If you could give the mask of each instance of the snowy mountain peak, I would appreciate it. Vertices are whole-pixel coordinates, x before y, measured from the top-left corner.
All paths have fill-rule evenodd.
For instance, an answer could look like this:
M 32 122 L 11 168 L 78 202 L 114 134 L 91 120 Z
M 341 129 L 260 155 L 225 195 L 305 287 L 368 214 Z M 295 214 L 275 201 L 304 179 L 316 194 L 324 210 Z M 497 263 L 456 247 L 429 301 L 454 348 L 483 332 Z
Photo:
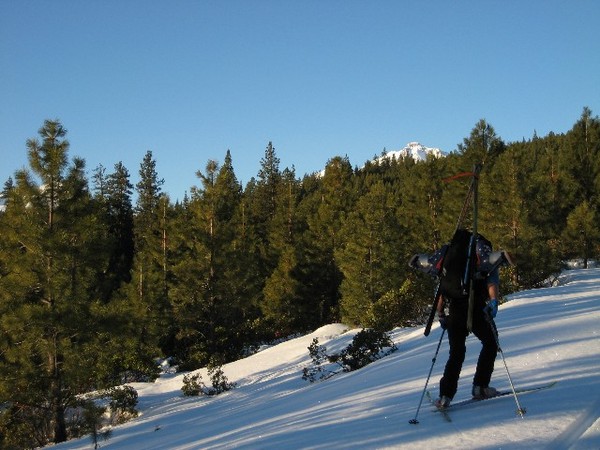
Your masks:
M 425 161 L 428 155 L 432 155 L 435 157 L 443 157 L 447 154 L 438 148 L 425 147 L 420 142 L 409 142 L 405 147 L 400 150 L 387 152 L 385 155 L 376 160 L 380 161 L 383 159 L 400 159 L 406 157 L 410 157 L 417 161 Z

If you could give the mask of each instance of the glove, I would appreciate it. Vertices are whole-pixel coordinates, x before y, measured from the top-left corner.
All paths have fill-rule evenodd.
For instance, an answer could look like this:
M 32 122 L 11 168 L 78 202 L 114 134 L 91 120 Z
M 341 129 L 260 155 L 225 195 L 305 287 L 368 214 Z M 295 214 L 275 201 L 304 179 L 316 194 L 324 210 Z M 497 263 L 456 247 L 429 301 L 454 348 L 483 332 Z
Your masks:
M 446 330 L 447 329 L 448 321 L 447 317 L 444 313 L 438 315 L 439 320 L 441 328 L 444 330 Z
M 494 298 L 487 302 L 487 303 L 484 309 L 485 314 L 492 318 L 495 318 L 497 314 L 498 310 L 498 300 Z

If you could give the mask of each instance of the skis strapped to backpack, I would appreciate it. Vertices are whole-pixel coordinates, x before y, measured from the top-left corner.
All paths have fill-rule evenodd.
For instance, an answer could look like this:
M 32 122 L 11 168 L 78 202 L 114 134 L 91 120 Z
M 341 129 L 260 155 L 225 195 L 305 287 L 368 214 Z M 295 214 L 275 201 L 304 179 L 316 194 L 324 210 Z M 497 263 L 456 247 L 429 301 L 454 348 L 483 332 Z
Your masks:
M 441 283 L 439 280 L 434 295 L 434 301 L 429 314 L 428 319 L 425 326 L 424 335 L 427 336 L 430 334 L 431 328 L 434 320 L 438 305 L 442 298 L 440 294 Z
M 478 192 L 479 176 L 482 166 L 476 164 L 472 180 L 473 194 L 473 223 L 471 241 L 469 249 L 469 256 L 466 270 L 465 277 L 469 277 L 468 282 L 470 287 L 469 292 L 467 327 L 468 331 L 472 331 L 473 317 L 473 313 L 475 301 L 475 293 L 474 284 L 472 281 L 472 276 L 475 272 L 476 256 L 475 257 L 476 247 L 476 242 L 478 234 Z
M 472 323 L 472 311 L 474 300 L 474 292 L 472 288 L 471 280 L 476 259 L 475 256 L 475 250 L 477 231 L 477 210 L 478 180 L 482 165 L 477 163 L 473 172 L 466 172 L 444 180 L 446 182 L 467 176 L 471 177 L 471 183 L 456 226 L 453 241 L 459 232 L 462 236 L 461 227 L 466 215 L 471 198 L 473 198 L 473 232 L 469 244 L 469 251 L 467 257 L 466 264 L 459 266 L 462 273 L 458 279 L 462 280 L 461 297 L 465 298 L 469 298 L 469 318 L 468 325 Z M 438 306 L 450 278 L 447 275 L 448 270 L 453 270 L 457 266 L 446 260 L 452 247 L 452 242 L 449 249 L 443 257 L 442 265 L 443 269 L 439 276 L 438 284 L 436 289 L 432 306 L 425 326 L 424 335 L 429 336 Z M 458 296 L 458 290 L 454 291 Z

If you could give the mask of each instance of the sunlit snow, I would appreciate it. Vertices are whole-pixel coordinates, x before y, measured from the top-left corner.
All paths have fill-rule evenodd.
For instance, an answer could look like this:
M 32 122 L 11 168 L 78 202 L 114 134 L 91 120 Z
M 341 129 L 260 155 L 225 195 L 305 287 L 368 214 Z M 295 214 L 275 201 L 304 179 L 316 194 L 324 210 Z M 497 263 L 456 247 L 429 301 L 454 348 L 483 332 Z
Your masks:
M 393 330 L 392 336 L 398 351 L 358 371 L 340 374 L 328 380 L 311 384 L 301 379 L 302 369 L 310 363 L 307 347 L 315 336 L 331 351 L 338 351 L 348 345 L 356 332 L 340 324 L 327 325 L 308 335 L 290 340 L 224 366 L 225 376 L 238 387 L 215 397 L 183 397 L 181 389 L 184 374 L 166 374 L 153 383 L 132 385 L 139 391 L 141 417 L 113 429 L 111 439 L 100 444 L 103 449 L 348 449 L 476 449 L 599 449 L 600 443 L 600 269 L 578 269 L 565 272 L 557 286 L 517 293 L 501 306 L 497 319 L 501 344 L 512 379 L 517 389 L 557 381 L 553 388 L 518 397 L 527 412 L 523 419 L 516 416 L 516 402 L 512 395 L 449 411 L 452 421 L 447 423 L 426 399 L 418 415 L 419 425 L 408 424 L 415 415 L 441 331 L 436 325 L 429 337 L 423 337 L 423 327 Z M 471 335 L 467 342 L 467 355 L 456 400 L 469 397 L 471 380 L 481 344 Z M 435 396 L 449 347 L 444 339 L 429 387 Z M 508 378 L 499 354 L 492 384 L 499 389 L 509 389 Z M 51 447 L 55 449 L 92 449 L 90 437 Z M 209 379 L 204 369 L 200 371 L 205 381 Z

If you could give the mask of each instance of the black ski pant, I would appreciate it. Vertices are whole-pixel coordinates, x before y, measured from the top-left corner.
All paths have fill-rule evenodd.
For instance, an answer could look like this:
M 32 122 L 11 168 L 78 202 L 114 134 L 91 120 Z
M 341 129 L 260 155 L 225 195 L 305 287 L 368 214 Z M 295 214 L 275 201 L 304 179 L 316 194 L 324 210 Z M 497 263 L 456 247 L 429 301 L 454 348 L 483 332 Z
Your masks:
M 446 364 L 443 376 L 440 382 L 440 396 L 445 396 L 451 399 L 456 395 L 460 375 L 466 352 L 466 339 L 469 333 L 467 327 L 468 301 L 450 303 L 449 315 L 447 319 L 447 329 L 450 349 L 449 358 Z M 484 305 L 477 302 L 474 307 L 472 331 L 482 344 L 473 381 L 474 386 L 488 387 L 490 382 L 498 349 L 496 340 L 491 327 L 484 315 L 483 310 Z

